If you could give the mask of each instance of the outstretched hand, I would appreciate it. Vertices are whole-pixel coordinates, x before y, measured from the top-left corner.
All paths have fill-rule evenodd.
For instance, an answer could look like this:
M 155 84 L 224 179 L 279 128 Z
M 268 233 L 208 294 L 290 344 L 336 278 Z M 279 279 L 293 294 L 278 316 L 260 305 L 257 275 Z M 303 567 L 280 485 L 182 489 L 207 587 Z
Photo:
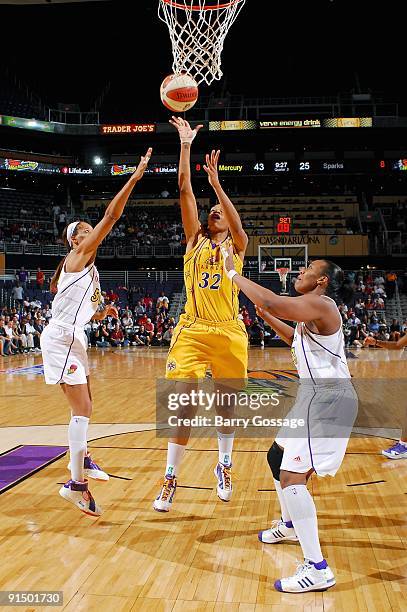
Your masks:
M 206 165 L 203 166 L 206 173 L 207 173 L 209 182 L 212 186 L 219 181 L 218 172 L 218 163 L 220 155 L 220 150 L 216 151 L 212 150 L 211 154 L 206 154 Z
M 204 127 L 201 123 L 193 129 L 191 127 L 188 121 L 185 120 L 180 117 L 172 116 L 170 122 L 177 130 L 180 136 L 181 144 L 185 143 L 192 144 L 192 143 L 200 129 Z
M 375 338 L 371 336 L 367 336 L 364 341 L 363 344 L 363 346 L 375 346 L 376 344 L 376 340 Z
M 152 148 L 150 147 L 147 151 L 144 157 L 143 155 L 135 171 L 132 176 L 132 178 L 136 179 L 137 181 L 140 180 L 143 176 L 151 157 L 152 153 Z
M 223 246 L 221 246 L 221 251 L 223 258 L 223 260 L 224 268 L 227 274 L 231 271 L 235 270 L 233 255 L 233 251 L 232 247 L 227 248 Z

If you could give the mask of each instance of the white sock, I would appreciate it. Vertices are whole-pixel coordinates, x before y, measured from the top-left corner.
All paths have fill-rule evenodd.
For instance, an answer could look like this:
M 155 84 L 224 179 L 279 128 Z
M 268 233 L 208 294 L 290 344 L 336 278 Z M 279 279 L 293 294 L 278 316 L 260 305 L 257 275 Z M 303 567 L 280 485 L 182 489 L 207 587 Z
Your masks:
M 323 558 L 319 541 L 317 516 L 314 502 L 310 494 L 305 485 L 291 485 L 283 489 L 283 495 L 293 524 L 303 552 L 304 558 L 316 563 L 322 562 Z
M 71 475 L 72 480 L 82 482 L 85 480 L 84 475 L 84 459 L 87 447 L 87 431 L 89 422 L 89 418 L 82 416 L 72 416 L 68 428 L 68 436 L 70 453 Z
M 177 475 L 179 467 L 185 452 L 186 447 L 175 443 L 169 442 L 167 452 L 167 463 L 166 468 L 165 475 L 169 475 L 174 478 Z
M 217 432 L 218 440 L 219 462 L 226 466 L 230 466 L 232 463 L 232 453 L 235 433 L 224 434 L 226 433 Z
M 276 490 L 281 509 L 281 517 L 284 522 L 288 522 L 292 520 L 291 519 L 285 500 L 281 486 L 280 481 L 278 481 L 274 479 L 275 488 Z

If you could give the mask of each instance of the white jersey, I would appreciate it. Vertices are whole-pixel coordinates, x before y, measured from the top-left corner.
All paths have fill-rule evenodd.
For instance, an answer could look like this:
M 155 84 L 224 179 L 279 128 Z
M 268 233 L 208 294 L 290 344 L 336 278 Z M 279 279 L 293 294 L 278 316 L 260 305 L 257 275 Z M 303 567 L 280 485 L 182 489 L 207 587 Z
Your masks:
M 57 287 L 57 292 L 52 303 L 52 321 L 55 325 L 59 323 L 65 327 L 70 326 L 83 328 L 93 317 L 102 299 L 100 287 L 99 276 L 95 265 L 91 264 L 80 272 L 66 272 L 63 266 Z
M 310 331 L 306 324 L 302 322 L 297 324 L 295 329 L 293 341 L 291 349 L 293 360 L 297 368 L 300 379 L 302 378 L 317 379 L 326 379 L 351 378 L 346 359 L 342 326 L 342 319 L 338 309 L 338 321 L 339 327 L 338 331 L 330 335 L 321 335 Z M 322 296 L 327 299 L 331 299 L 326 296 Z

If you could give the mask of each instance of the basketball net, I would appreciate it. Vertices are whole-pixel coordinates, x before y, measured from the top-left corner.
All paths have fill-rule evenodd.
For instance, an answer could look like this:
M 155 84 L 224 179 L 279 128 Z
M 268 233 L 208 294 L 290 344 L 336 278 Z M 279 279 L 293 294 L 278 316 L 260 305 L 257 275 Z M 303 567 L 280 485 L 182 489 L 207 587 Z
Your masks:
M 282 294 L 288 294 L 287 289 L 287 277 L 290 270 L 289 268 L 278 268 L 276 271 L 278 272 L 280 280 L 282 284 Z
M 186 73 L 192 76 L 198 84 L 205 82 L 209 85 L 215 80 L 220 80 L 223 74 L 221 68 L 221 54 L 223 50 L 224 42 L 229 30 L 243 7 L 246 0 L 234 0 L 217 4 L 208 0 L 159 0 L 158 16 L 168 27 L 172 44 L 173 60 L 172 70 L 175 74 Z

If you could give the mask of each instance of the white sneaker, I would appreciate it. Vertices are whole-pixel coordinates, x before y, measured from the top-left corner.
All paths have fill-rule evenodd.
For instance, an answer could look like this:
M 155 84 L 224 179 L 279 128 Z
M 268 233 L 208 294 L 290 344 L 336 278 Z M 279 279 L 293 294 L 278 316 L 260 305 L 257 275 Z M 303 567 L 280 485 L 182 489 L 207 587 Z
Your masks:
M 88 482 L 80 483 L 70 480 L 62 486 L 59 492 L 62 497 L 73 504 L 83 512 L 88 515 L 97 517 L 102 514 L 102 510 L 96 503 L 88 488 Z
M 217 479 L 218 483 L 217 488 L 217 494 L 220 499 L 225 502 L 231 501 L 232 493 L 232 476 L 231 471 L 232 465 L 226 466 L 218 461 L 217 465 L 214 469 L 214 474 Z
M 395 460 L 407 458 L 407 445 L 402 443 L 399 441 L 394 444 L 394 445 L 387 449 L 382 451 L 382 455 L 390 459 L 394 459 Z
M 175 494 L 177 486 L 177 481 L 175 477 L 169 477 L 169 475 L 166 475 L 163 483 L 161 491 L 159 495 L 153 503 L 153 507 L 156 511 L 161 512 L 168 512 L 171 508 L 172 504 Z
M 85 478 L 89 478 L 100 481 L 109 481 L 109 475 L 100 468 L 97 464 L 93 462 L 91 456 L 88 454 L 86 454 L 84 460 L 84 474 Z M 71 467 L 71 464 L 69 461 L 67 468 L 69 471 Z
M 274 585 L 276 589 L 281 592 L 295 593 L 299 593 L 311 591 L 323 591 L 335 585 L 336 581 L 333 572 L 326 563 L 326 567 L 322 569 L 318 569 L 308 560 L 304 560 L 304 562 L 298 565 L 295 575 L 277 580 Z
M 278 543 L 284 541 L 293 541 L 298 542 L 298 538 L 293 527 L 287 527 L 284 521 L 282 519 L 278 520 L 273 520 L 271 528 L 267 530 L 261 531 L 258 533 L 258 537 L 259 541 L 264 543 L 271 544 Z

